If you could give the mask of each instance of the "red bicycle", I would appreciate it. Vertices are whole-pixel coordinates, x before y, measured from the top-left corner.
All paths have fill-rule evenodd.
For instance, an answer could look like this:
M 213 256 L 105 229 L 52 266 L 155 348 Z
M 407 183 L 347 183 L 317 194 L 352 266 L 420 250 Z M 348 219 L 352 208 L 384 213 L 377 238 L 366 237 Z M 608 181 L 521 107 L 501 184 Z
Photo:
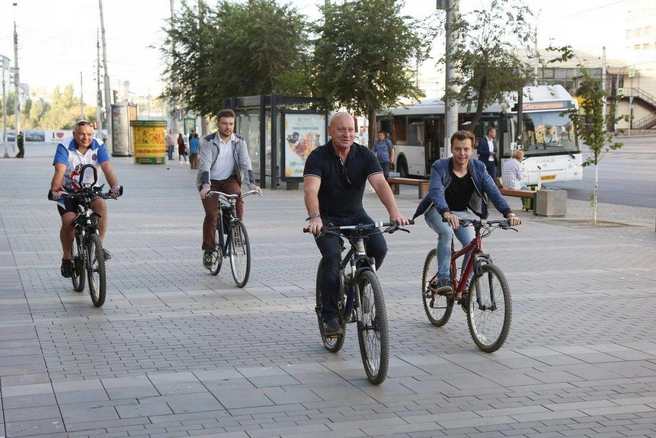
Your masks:
M 469 331 L 476 345 L 484 352 L 495 352 L 504 344 L 509 332 L 512 316 L 512 303 L 509 285 L 502 271 L 493 263 L 490 255 L 482 252 L 482 239 L 490 235 L 497 228 L 517 230 L 511 227 L 506 220 L 466 220 L 460 219 L 460 226 L 473 226 L 475 230 L 475 238 L 460 250 L 455 252 L 453 239 L 451 243 L 452 253 L 450 265 L 452 291 L 441 293 L 436 292 L 438 270 L 436 249 L 432 249 L 428 254 L 425 261 L 422 278 L 422 292 L 424 308 L 429 321 L 435 326 L 440 327 L 447 323 L 452 313 L 455 301 L 461 305 L 467 316 Z M 458 259 L 467 255 L 467 260 L 463 269 L 457 269 Z

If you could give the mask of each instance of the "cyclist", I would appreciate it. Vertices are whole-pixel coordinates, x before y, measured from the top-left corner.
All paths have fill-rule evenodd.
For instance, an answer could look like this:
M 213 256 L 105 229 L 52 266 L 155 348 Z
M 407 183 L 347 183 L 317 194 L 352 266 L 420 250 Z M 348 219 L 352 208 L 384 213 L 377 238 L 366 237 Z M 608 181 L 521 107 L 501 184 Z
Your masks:
M 320 235 L 324 223 L 331 223 L 335 225 L 346 225 L 375 223 L 365 212 L 362 201 L 366 182 L 369 182 L 388 211 L 391 219 L 401 225 L 407 225 L 410 220 L 401 214 L 375 154 L 365 146 L 354 143 L 356 133 L 352 116 L 347 113 L 341 112 L 334 114 L 329 123 L 328 130 L 331 140 L 322 147 L 318 147 L 308 156 L 304 169 L 304 194 L 305 204 L 309 217 L 309 231 L 316 236 L 315 240 L 324 261 L 322 284 L 322 317 L 324 321 L 326 335 L 334 335 L 342 333 L 338 310 L 340 247 L 340 239 L 330 236 Z M 374 229 L 366 233 L 369 237 L 366 242 L 367 255 L 375 259 L 377 269 L 381 265 L 387 252 L 387 246 L 384 237 Z
M 473 227 L 459 227 L 459 219 L 485 219 L 488 215 L 488 196 L 497 210 L 508 220 L 511 226 L 519 225 L 521 221 L 515 215 L 498 190 L 492 178 L 487 172 L 485 162 L 470 159 L 474 149 L 475 136 L 469 131 L 457 131 L 450 138 L 452 157 L 438 160 L 432 164 L 429 191 L 419 204 L 414 217 L 424 214 L 427 223 L 438 235 L 437 253 L 438 273 L 437 293 L 453 294 L 450 278 L 451 243 L 454 233 L 463 246 L 469 243 L 475 237 Z M 466 256 L 463 261 L 463 266 L 467 261 Z M 461 300 L 457 295 L 455 300 Z
M 234 133 L 235 113 L 230 108 L 219 111 L 217 118 L 218 131 L 205 137 L 202 141 L 197 181 L 197 185 L 205 212 L 205 216 L 203 224 L 203 237 L 202 248 L 204 252 L 203 259 L 203 265 L 207 270 L 212 268 L 212 252 L 215 248 L 215 233 L 218 216 L 219 199 L 215 196 L 206 197 L 208 191 L 220 191 L 227 194 L 237 194 L 241 192 L 242 179 L 247 176 L 249 190 L 255 190 L 261 195 L 261 190 L 255 183 L 250 159 L 244 138 Z M 238 218 L 242 221 L 244 212 L 242 199 L 237 197 L 236 210 Z
M 109 155 L 104 145 L 98 142 L 94 137 L 94 131 L 92 123 L 85 120 L 80 120 L 74 125 L 73 138 L 64 139 L 57 147 L 53 163 L 54 167 L 54 173 L 50 190 L 53 200 L 58 201 L 58 208 L 62 222 L 60 236 L 63 252 L 63 257 L 61 267 L 61 276 L 68 278 L 72 276 L 73 264 L 71 259 L 72 253 L 72 245 L 75 233 L 72 222 L 77 213 L 79 201 L 72 199 L 60 199 L 63 193 L 79 190 L 81 186 L 79 170 L 83 165 L 91 164 L 96 168 L 100 167 L 111 187 L 109 195 L 115 198 L 121 195 L 117 179 L 112 168 Z M 91 208 L 99 215 L 98 224 L 99 237 L 103 243 L 107 225 L 107 212 L 104 198 L 97 197 L 92 203 Z M 104 248 L 104 260 L 110 260 L 111 254 Z M 91 180 L 93 176 L 85 173 L 85 178 Z

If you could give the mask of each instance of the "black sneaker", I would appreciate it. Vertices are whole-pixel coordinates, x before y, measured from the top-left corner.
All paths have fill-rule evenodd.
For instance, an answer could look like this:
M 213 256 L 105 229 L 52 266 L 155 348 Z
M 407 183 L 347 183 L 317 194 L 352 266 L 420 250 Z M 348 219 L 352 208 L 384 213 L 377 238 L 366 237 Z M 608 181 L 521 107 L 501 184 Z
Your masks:
M 213 261 L 213 255 L 212 251 L 206 251 L 204 252 L 203 261 L 203 265 L 207 270 L 212 269 Z
M 65 278 L 70 278 L 72 277 L 73 269 L 73 263 L 71 259 L 62 259 L 61 269 L 61 275 Z
M 343 334 L 343 330 L 338 317 L 331 317 L 328 321 L 324 322 L 324 334 L 327 336 L 332 336 L 339 335 Z
M 103 248 L 104 261 L 105 260 L 110 260 L 112 257 L 109 251 Z

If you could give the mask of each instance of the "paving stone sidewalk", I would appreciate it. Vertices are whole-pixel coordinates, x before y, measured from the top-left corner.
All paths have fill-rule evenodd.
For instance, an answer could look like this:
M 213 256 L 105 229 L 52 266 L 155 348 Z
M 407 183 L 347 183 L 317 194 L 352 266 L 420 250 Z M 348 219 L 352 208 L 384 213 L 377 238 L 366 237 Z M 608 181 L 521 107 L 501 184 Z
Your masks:
M 322 347 L 314 311 L 314 279 L 319 255 L 311 238 L 301 232 L 306 215 L 301 191 L 267 190 L 262 198 L 247 197 L 245 222 L 251 239 L 253 262 L 250 281 L 244 289 L 236 288 L 226 265 L 216 278 L 202 268 L 201 236 L 202 208 L 194 186 L 195 172 L 173 160 L 165 166 L 137 166 L 128 158 L 113 158 L 114 167 L 126 194 L 117 201 L 108 201 L 109 230 L 105 245 L 114 255 L 108 263 L 108 296 L 102 309 L 94 308 L 87 293 L 74 293 L 70 281 L 60 276 L 59 218 L 54 204 L 45 199 L 53 171 L 49 154 L 27 158 L 0 161 L 0 437 L 374 437 L 385 436 L 408 437 L 597 437 L 656 436 L 656 291 L 654 210 L 602 205 L 602 219 L 615 224 L 595 227 L 586 224 L 588 205 L 570 200 L 565 219 L 542 218 L 523 213 L 519 233 L 497 230 L 484 244 L 508 278 L 513 294 L 513 323 L 505 347 L 493 354 L 480 353 L 469 336 L 465 313 L 456 308 L 449 324 L 439 329 L 429 324 L 422 307 L 419 285 L 425 255 L 435 245 L 436 237 L 421 218 L 409 234 L 397 233 L 387 237 L 390 251 L 379 274 L 385 293 L 391 337 L 390 368 L 386 382 L 373 387 L 365 377 L 354 327 L 349 326 L 344 349 L 335 355 Z M 417 204 L 416 188 L 408 187 L 397 198 L 403 212 L 410 216 Z M 375 219 L 386 219 L 385 210 L 373 194 L 365 194 L 365 207 Z M 510 202 L 518 210 L 519 199 Z

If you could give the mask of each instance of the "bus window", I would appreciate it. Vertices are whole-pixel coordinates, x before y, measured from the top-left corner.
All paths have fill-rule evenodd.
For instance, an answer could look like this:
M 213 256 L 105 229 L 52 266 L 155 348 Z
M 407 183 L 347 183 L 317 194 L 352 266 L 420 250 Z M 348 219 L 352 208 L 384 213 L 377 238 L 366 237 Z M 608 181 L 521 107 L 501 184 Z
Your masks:
M 396 116 L 398 117 L 394 117 L 394 140 L 396 144 L 402 145 L 406 145 L 407 143 L 406 118 L 402 116 L 400 117 Z
M 409 119 L 408 128 L 408 135 L 407 137 L 408 145 L 413 145 L 424 146 L 424 125 L 423 121 L 417 121 L 411 123 Z
M 523 137 L 525 139 L 524 150 L 526 156 L 536 154 L 543 155 L 546 151 L 547 155 L 551 152 L 561 154 L 565 151 L 572 153 L 579 153 L 580 149 L 575 135 L 572 123 L 567 116 L 561 116 L 559 112 L 543 112 L 528 114 L 524 112 L 522 125 Z

